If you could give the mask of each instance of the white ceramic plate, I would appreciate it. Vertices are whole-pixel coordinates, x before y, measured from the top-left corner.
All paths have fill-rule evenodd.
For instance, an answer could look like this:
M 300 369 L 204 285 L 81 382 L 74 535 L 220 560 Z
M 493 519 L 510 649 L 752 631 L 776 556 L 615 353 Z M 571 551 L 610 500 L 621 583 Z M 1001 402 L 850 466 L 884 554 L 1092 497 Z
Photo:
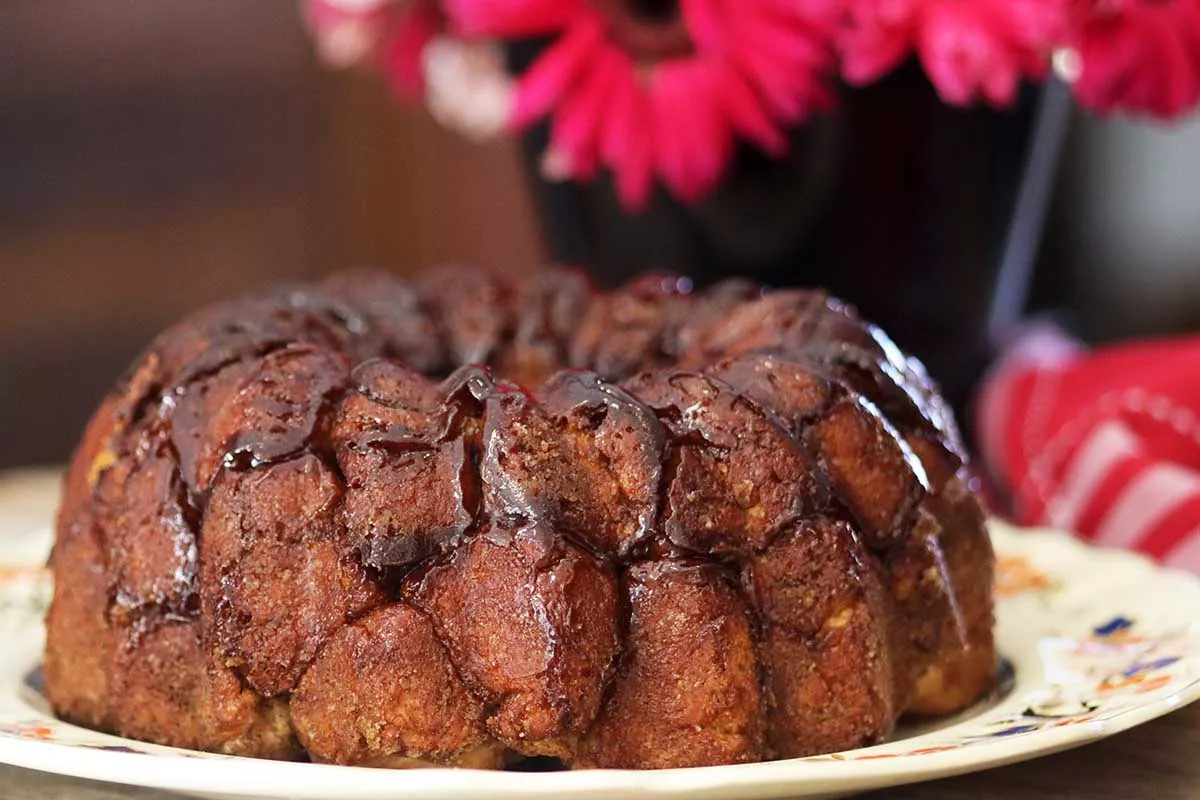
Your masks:
M 969 772 L 1051 753 L 1100 739 L 1159 716 L 1200 697 L 1200 580 L 1192 575 L 1160 569 L 1135 554 L 1090 549 L 1059 533 L 1016 530 L 994 523 L 993 538 L 1001 561 L 998 588 L 998 637 L 1008 679 L 1001 695 L 951 720 L 901 731 L 887 744 L 837 754 L 759 764 L 681 770 L 524 773 L 434 769 L 401 772 L 235 758 L 159 747 L 90 731 L 55 720 L 38 689 L 36 678 L 43 638 L 41 620 L 49 593 L 49 580 L 40 567 L 49 544 L 48 534 L 0 539 L 0 762 L 73 776 L 155 788 L 211 798 L 383 799 L 632 798 L 788 798 L 838 795 Z

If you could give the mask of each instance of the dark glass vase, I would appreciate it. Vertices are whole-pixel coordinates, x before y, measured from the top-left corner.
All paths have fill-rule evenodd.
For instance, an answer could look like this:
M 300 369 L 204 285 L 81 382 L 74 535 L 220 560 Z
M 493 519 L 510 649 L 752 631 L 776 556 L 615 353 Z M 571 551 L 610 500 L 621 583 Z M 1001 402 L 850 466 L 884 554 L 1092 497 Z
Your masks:
M 701 206 L 685 207 L 660 191 L 645 213 L 624 212 L 604 176 L 589 185 L 534 183 L 551 255 L 558 261 L 584 265 L 604 284 L 614 284 L 647 269 L 675 270 L 692 276 L 701 284 L 740 274 L 777 286 L 822 286 L 853 304 L 924 361 L 960 412 L 991 353 L 987 321 L 1023 175 L 1038 105 L 1036 89 L 1026 89 L 1012 110 L 956 109 L 943 104 L 919 69 L 912 64 L 871 88 L 846 92 L 840 109 L 795 131 L 788 157 L 777 161 L 743 147 L 718 191 Z M 526 143 L 531 170 L 545 144 L 545 128 L 531 132 Z

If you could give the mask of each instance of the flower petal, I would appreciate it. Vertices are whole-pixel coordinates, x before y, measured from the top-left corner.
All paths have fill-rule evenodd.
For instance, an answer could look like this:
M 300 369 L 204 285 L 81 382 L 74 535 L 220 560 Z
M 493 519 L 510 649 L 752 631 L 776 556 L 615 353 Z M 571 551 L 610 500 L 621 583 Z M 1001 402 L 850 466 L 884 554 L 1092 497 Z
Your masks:
M 423 58 L 424 49 L 437 34 L 442 22 L 434 3 L 416 2 L 409 8 L 402 11 L 403 16 L 397 21 L 388 41 L 384 43 L 383 70 L 393 89 L 403 98 L 420 98 L 424 95 Z
M 822 40 L 811 32 L 804 33 L 777 24 L 771 20 L 752 12 L 753 6 L 747 6 L 743 11 L 732 16 L 729 23 L 741 47 L 752 48 L 763 52 L 779 62 L 778 71 L 786 72 L 790 70 L 825 70 L 832 64 L 832 44 Z
M 760 0 L 756 4 L 757 10 L 763 15 L 790 25 L 801 31 L 816 32 L 831 40 L 845 23 L 846 0 Z
M 507 38 L 516 38 L 543 35 L 564 29 L 573 22 L 584 8 L 584 0 L 444 0 L 444 7 L 455 31 L 467 36 L 489 36 Z
M 578 88 L 562 105 L 556 115 L 551 134 L 550 147 L 565 158 L 570 176 L 590 180 L 598 163 L 602 123 L 613 88 L 620 75 L 621 62 L 628 58 L 613 47 L 604 48 L 593 66 L 580 78 Z
M 764 50 L 758 48 L 751 42 L 741 42 L 732 55 L 737 65 L 762 96 L 774 116 L 789 124 L 797 124 L 806 116 L 808 108 L 804 94 L 798 87 L 797 81 L 785 70 L 781 70 L 779 62 Z M 808 81 L 798 84 L 807 86 Z
M 842 77 L 851 85 L 862 86 L 875 82 L 900 64 L 912 51 L 912 42 L 907 38 L 899 34 L 888 35 L 874 33 L 844 37 L 841 41 L 842 58 L 841 65 Z
M 688 171 L 687 150 L 689 146 L 687 126 L 682 115 L 686 115 L 685 103 L 677 62 L 666 62 L 657 68 L 648 87 L 648 97 L 651 107 L 655 137 L 655 163 L 657 172 L 672 192 L 683 198 L 692 194 L 692 181 Z
M 719 52 L 724 49 L 727 35 L 725 31 L 724 21 L 718 7 L 717 0 L 680 0 L 680 12 L 688 33 L 697 49 L 702 52 Z
M 1071 86 L 1081 105 L 1099 113 L 1121 110 L 1141 112 L 1162 118 L 1174 118 L 1190 110 L 1200 99 L 1200 3 L 1195 0 L 1124 0 L 1120 3 L 1089 2 L 1079 9 L 1071 43 L 1079 57 L 1080 69 Z
M 635 87 L 630 96 L 631 100 L 623 134 L 624 146 L 611 155 L 610 166 L 614 173 L 618 198 L 625 207 L 634 210 L 640 210 L 648 203 L 653 185 L 653 180 L 657 137 L 647 96 L 639 87 Z
M 971 4 L 939 2 L 930 5 L 920 23 L 918 51 L 926 71 L 944 102 L 964 106 L 982 97 L 995 106 L 1008 106 L 1014 102 L 1024 68 L 1029 62 L 1029 49 L 1009 38 L 1009 22 L 1002 3 L 982 0 Z
M 365 61 L 374 51 L 387 28 L 388 14 L 377 2 L 360 8 L 352 8 L 331 0 L 307 0 L 303 8 L 304 21 L 315 42 L 320 57 L 326 64 L 338 68 L 347 67 Z
M 655 119 L 656 161 L 659 173 L 673 193 L 685 202 L 692 203 L 700 201 L 715 185 L 730 155 L 729 135 L 716 109 L 712 88 L 706 86 L 707 76 L 703 62 L 682 59 L 662 63 L 655 72 L 649 92 Z
M 841 71 L 844 78 L 853 85 L 865 85 L 879 79 L 912 53 L 914 49 L 919 11 L 916 0 L 846 0 L 846 19 L 837 43 L 841 58 Z
M 1183 37 L 1172 16 L 1162 13 L 1150 15 L 1147 21 L 1148 35 L 1158 45 L 1152 49 L 1158 63 L 1154 84 L 1153 97 L 1144 109 L 1151 114 L 1166 118 L 1174 117 L 1189 109 L 1196 102 L 1198 78 L 1192 57 L 1187 48 Z
M 1031 49 L 1045 53 L 1049 52 L 1068 37 L 1072 7 L 1079 4 L 1073 0 L 990 0 L 995 11 L 1003 17 L 1007 36 L 1014 42 Z
M 697 61 L 692 63 L 685 76 L 693 114 L 694 156 L 701 196 L 711 193 L 727 168 L 733 152 L 733 139 L 730 124 L 722 111 L 717 85 L 718 69 L 712 62 Z
M 601 159 L 606 164 L 613 168 L 623 158 L 631 132 L 637 130 L 634 118 L 637 112 L 638 98 L 640 87 L 632 63 L 626 59 L 617 65 L 611 88 L 607 112 L 603 121 L 599 146 Z M 644 122 L 643 118 L 637 122 Z
M 589 15 L 576 22 L 565 35 L 540 56 L 519 80 L 509 124 L 512 130 L 521 130 L 550 111 L 586 65 L 587 60 L 594 56 L 602 41 L 602 29 L 597 19 Z
M 719 71 L 715 86 L 731 125 L 739 134 L 755 144 L 765 152 L 775 157 L 781 157 L 787 150 L 788 139 L 769 114 L 763 101 L 748 84 L 738 71 L 730 66 Z

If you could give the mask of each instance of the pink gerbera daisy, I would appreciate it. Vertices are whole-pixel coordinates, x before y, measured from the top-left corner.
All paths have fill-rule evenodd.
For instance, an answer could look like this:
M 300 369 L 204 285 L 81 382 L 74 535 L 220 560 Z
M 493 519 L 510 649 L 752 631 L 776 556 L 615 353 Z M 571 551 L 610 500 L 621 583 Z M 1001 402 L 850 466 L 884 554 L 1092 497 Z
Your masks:
M 421 97 L 424 92 L 422 61 L 425 48 L 445 24 L 435 0 L 305 0 L 305 17 L 321 57 L 329 64 L 339 67 L 366 65 L 376 68 L 386 76 L 398 93 L 407 98 Z
M 852 84 L 862 85 L 877 80 L 912 54 L 917 54 L 941 97 L 950 104 L 965 105 L 981 99 L 997 106 L 1011 105 L 1022 80 L 1044 77 L 1054 46 L 1066 32 L 1068 0 L 846 0 L 846 16 L 839 40 L 843 76 Z
M 517 131 L 550 114 L 553 120 L 545 166 L 558 176 L 587 180 L 603 164 L 613 172 L 619 197 L 631 208 L 646 203 L 656 174 L 674 194 L 686 201 L 697 201 L 713 188 L 729 164 L 735 136 L 745 138 L 771 154 L 780 155 L 788 145 L 784 130 L 832 102 L 825 81 L 833 65 L 831 45 L 839 3 L 834 0 L 446 0 L 445 7 L 456 30 L 464 35 L 509 38 L 550 35 L 556 39 L 517 81 L 509 125 Z
M 1200 98 L 1200 0 L 1078 0 L 1076 4 L 1077 22 L 1070 46 L 1056 62 L 1083 106 L 1102 113 L 1125 110 L 1167 118 L 1178 116 L 1194 107 Z

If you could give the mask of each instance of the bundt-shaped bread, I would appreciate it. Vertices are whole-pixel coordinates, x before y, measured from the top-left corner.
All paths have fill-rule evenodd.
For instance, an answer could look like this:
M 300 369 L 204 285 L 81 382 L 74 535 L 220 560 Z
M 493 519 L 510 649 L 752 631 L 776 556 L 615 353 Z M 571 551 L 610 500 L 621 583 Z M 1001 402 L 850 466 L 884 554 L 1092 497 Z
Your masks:
M 962 709 L 990 688 L 993 679 L 992 552 L 952 420 L 921 367 L 849 308 L 817 292 L 772 291 L 736 281 L 693 293 L 684 279 L 648 275 L 610 294 L 595 293 L 580 273 L 553 270 L 517 287 L 486 273 L 455 270 L 413 286 L 378 274 L 344 274 L 318 285 L 290 287 L 203 309 L 161 335 L 102 404 L 84 434 L 67 476 L 52 565 L 56 580 L 44 662 L 45 692 L 64 719 L 139 739 L 232 754 L 383 766 L 425 763 L 498 767 L 519 756 L 552 755 L 571 767 L 659 768 L 748 762 L 842 750 L 880 741 L 903 713 L 940 714 Z

